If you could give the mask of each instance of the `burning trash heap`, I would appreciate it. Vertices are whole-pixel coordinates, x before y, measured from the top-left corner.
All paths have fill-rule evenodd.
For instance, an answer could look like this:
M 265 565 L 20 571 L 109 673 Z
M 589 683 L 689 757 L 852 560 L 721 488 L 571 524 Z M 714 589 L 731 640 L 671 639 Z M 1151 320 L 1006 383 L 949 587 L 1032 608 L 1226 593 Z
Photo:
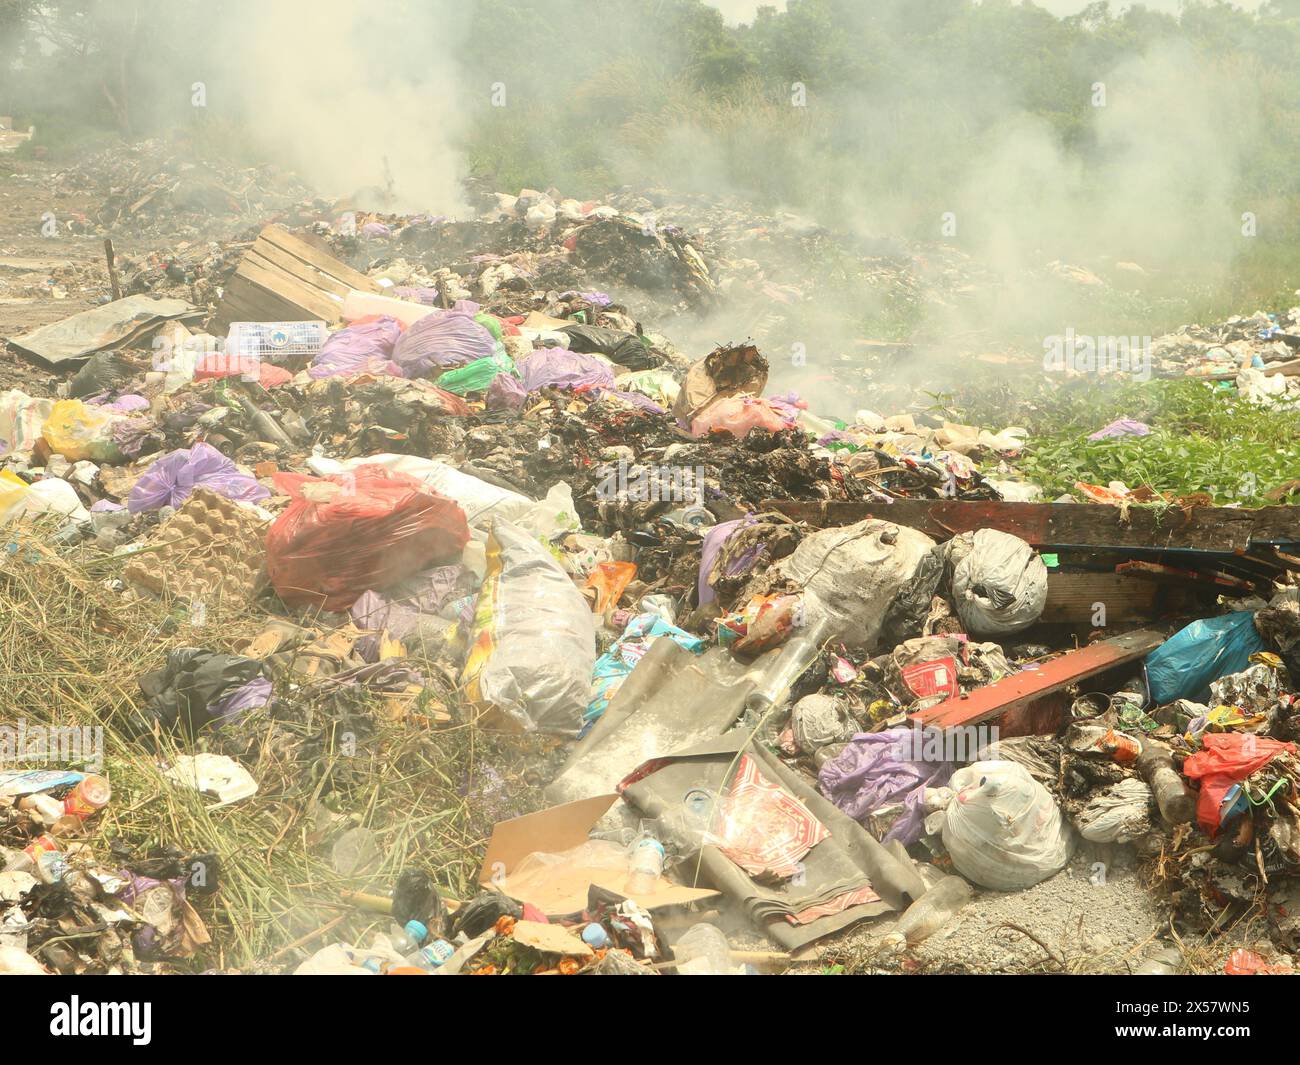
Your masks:
M 1081 482 L 1077 496 L 1048 503 L 1016 467 L 1032 440 L 1018 426 L 958 424 L 917 409 L 828 417 L 797 393 L 771 388 L 769 358 L 747 335 L 682 351 L 658 325 L 712 308 L 745 263 L 721 262 L 690 232 L 629 208 L 527 191 L 490 197 L 474 221 L 348 211 L 253 229 L 234 245 L 197 246 L 206 262 L 136 263 L 122 297 L 8 341 L 15 357 L 45 365 L 61 382 L 50 395 L 0 394 L 3 670 L 13 701 L 0 732 L 0 973 L 173 972 L 690 974 L 780 970 L 865 928 L 882 930 L 873 966 L 892 972 L 965 908 L 1131 852 L 1180 937 L 1112 962 L 1113 971 L 1223 970 L 1228 949 L 1187 953 L 1250 913 L 1268 917 L 1268 936 L 1231 954 L 1230 972 L 1289 967 L 1300 859 L 1296 694 L 1300 678 L 1300 592 L 1295 508 L 1222 508 Z M 1162 339 L 1161 355 L 1281 396 L 1288 323 L 1241 320 L 1230 328 Z M 100 222 L 150 218 L 181 203 L 242 217 L 267 175 L 142 174 L 126 167 Z M 1143 435 L 1133 419 L 1099 429 L 1100 440 Z

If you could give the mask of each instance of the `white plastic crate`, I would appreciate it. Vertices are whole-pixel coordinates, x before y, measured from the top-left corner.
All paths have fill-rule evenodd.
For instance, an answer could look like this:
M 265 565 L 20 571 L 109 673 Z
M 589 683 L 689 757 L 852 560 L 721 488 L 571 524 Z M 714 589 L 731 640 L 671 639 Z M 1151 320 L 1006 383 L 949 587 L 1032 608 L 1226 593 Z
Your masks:
M 313 356 L 318 353 L 328 335 L 325 321 L 265 322 L 235 322 L 230 325 L 226 341 L 226 354 L 242 363 L 245 359 L 281 364 L 293 356 Z

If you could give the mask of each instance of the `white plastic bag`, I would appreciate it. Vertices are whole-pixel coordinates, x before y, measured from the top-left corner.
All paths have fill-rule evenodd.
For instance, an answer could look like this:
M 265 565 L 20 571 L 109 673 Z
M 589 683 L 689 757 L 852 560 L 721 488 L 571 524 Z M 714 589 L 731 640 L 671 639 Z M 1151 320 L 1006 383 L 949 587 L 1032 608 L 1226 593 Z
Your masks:
M 1150 815 L 1153 795 L 1148 785 L 1138 778 L 1127 778 L 1093 795 L 1076 821 L 1081 836 L 1090 841 L 1104 843 L 1126 843 L 1145 835 L 1152 830 Z
M 1069 858 L 1072 842 L 1053 797 L 1020 764 L 1007 761 L 980 761 L 954 772 L 949 784 L 955 794 L 945 813 L 941 837 L 961 875 L 987 888 L 1005 891 L 1024 890 L 1062 870 Z
M 933 540 L 919 531 L 877 519 L 868 519 L 853 525 L 823 530 L 807 536 L 790 556 L 778 563 L 778 572 L 803 587 L 805 616 L 810 627 L 823 620 L 828 623 L 828 635 L 846 643 L 851 650 L 875 651 L 884 616 L 896 595 L 911 581 L 922 558 L 936 545 Z
M 1023 630 L 1037 621 L 1045 606 L 1047 594 L 1047 568 L 1039 555 L 1024 540 L 990 528 L 957 536 L 948 544 L 948 559 L 952 569 L 952 594 L 958 616 L 969 633 L 975 635 L 1003 635 Z
M 487 574 L 478 600 L 473 637 L 461 679 L 470 702 L 482 712 L 496 710 L 522 730 L 536 729 L 576 736 L 582 727 L 596 656 L 596 636 L 593 615 L 584 597 L 551 554 L 527 532 L 504 521 L 491 525 L 487 555 Z

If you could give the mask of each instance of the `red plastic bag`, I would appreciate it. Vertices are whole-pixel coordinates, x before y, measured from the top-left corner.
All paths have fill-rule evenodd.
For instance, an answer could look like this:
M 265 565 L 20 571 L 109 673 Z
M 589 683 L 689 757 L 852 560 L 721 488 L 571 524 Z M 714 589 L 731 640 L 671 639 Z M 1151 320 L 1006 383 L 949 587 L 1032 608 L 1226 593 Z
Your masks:
M 1238 948 L 1232 952 L 1225 966 L 1225 975 L 1290 975 L 1294 970 L 1288 965 L 1268 964 L 1259 954 L 1243 948 Z
M 271 526 L 267 535 L 267 570 L 274 589 L 287 605 L 318 605 L 330 611 L 347 610 L 364 591 L 386 588 L 425 568 L 458 560 L 470 535 L 462 508 L 411 476 L 374 464 L 363 464 L 350 473 L 323 478 L 285 473 L 274 474 L 276 488 L 293 499 Z
M 1232 785 L 1245 779 L 1283 751 L 1295 752 L 1295 743 L 1284 743 L 1270 738 L 1244 733 L 1208 733 L 1202 737 L 1203 749 L 1187 758 L 1183 767 L 1183 775 L 1189 779 L 1201 781 L 1197 812 L 1198 823 L 1208 835 L 1213 836 L 1219 827 L 1221 805 L 1225 795 Z

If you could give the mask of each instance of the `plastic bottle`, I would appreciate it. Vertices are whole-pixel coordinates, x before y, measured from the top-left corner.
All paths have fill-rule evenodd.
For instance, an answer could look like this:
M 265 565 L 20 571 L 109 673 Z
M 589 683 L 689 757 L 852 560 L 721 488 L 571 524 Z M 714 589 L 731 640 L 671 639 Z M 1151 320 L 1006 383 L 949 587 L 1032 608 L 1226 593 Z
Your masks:
M 7 864 L 4 871 L 8 872 L 23 871 L 31 873 L 35 873 L 40 856 L 45 853 L 58 853 L 60 849 L 56 841 L 47 834 L 42 834 L 34 839 Z
M 794 684 L 820 653 L 825 625 L 823 621 L 790 638 L 784 645 L 772 665 L 766 670 L 754 691 L 747 696 L 745 703 L 746 710 L 763 714 L 785 702 Z
M 407 961 L 413 966 L 425 972 L 431 972 L 441 967 L 455 952 L 455 947 L 446 940 L 441 938 L 433 940 L 419 950 L 407 956 Z
M 705 922 L 693 926 L 682 935 L 673 946 L 673 953 L 677 963 L 676 970 L 679 975 L 732 975 L 737 971 L 731 960 L 730 947 L 725 936 L 716 926 Z
M 630 874 L 627 884 L 628 892 L 634 894 L 644 894 L 653 890 L 657 883 L 664 867 L 665 851 L 661 843 L 652 836 L 643 836 L 633 844 L 630 854 L 629 869 Z
M 405 957 L 418 951 L 428 937 L 428 929 L 424 924 L 416 920 L 409 920 L 404 926 L 394 923 L 390 930 L 388 938 L 394 950 Z
M 900 919 L 895 931 L 897 935 L 902 936 L 908 946 L 916 945 L 936 932 L 973 898 L 973 889 L 961 876 L 950 875 L 945 877 L 909 907 Z
M 105 777 L 94 775 L 87 775 L 65 798 L 62 812 L 66 814 L 83 820 L 93 815 L 108 805 L 112 794 L 110 783 Z

